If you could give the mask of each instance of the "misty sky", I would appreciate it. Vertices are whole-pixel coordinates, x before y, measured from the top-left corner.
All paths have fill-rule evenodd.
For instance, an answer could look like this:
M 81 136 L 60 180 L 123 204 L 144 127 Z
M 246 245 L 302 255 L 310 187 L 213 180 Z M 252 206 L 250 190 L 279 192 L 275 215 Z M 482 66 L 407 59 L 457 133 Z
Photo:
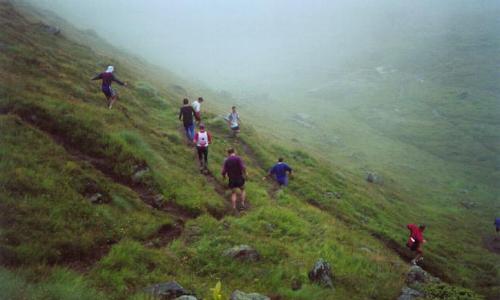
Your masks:
M 97 0 L 37 0 L 36 3 L 55 11 L 79 27 L 93 29 L 110 42 L 135 53 L 154 63 L 168 68 L 185 78 L 200 80 L 213 88 L 273 90 L 273 85 L 279 86 L 294 84 L 293 80 L 302 80 L 300 75 L 327 72 L 358 57 L 374 55 L 394 46 L 404 52 L 410 45 L 406 43 L 410 38 L 415 43 L 425 42 L 425 36 L 442 33 L 450 28 L 449 19 L 463 11 L 479 13 L 494 2 L 490 1 L 438 1 L 332 1 L 227 1 Z

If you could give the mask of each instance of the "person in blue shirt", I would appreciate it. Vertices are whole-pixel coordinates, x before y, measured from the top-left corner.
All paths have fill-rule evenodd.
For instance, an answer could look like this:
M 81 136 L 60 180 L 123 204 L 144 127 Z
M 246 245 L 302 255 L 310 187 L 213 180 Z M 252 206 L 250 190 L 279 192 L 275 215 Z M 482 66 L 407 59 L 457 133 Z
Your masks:
M 270 169 L 268 174 L 264 179 L 267 177 L 274 176 L 277 182 L 280 186 L 287 186 L 288 184 L 288 175 L 292 175 L 292 168 L 290 168 L 284 161 L 283 163 L 283 158 L 280 157 L 277 164 L 276 164 Z
M 495 219 L 494 226 L 495 224 L 497 235 L 500 231 L 500 217 L 496 217 Z

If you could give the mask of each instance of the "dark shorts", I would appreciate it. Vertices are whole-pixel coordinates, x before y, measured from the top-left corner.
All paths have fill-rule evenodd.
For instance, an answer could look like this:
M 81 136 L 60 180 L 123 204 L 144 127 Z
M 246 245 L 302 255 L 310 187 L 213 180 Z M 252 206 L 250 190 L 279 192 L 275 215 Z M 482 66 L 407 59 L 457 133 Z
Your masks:
M 243 189 L 244 187 L 245 182 L 244 178 L 233 178 L 235 179 L 229 178 L 229 188 L 234 189 L 234 188 L 238 188 Z
M 500 232 L 500 227 L 496 227 L 496 232 Z
M 102 91 L 105 95 L 105 96 L 109 98 L 115 96 L 116 94 L 116 92 L 109 86 L 102 86 Z
M 234 131 L 236 131 L 240 130 L 240 127 L 238 126 L 234 127 L 232 127 L 230 128 Z

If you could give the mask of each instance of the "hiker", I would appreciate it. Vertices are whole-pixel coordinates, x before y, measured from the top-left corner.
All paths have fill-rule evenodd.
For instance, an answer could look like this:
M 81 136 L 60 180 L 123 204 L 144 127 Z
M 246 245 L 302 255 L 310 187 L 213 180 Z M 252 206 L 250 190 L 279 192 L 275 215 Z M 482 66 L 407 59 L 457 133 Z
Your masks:
M 102 80 L 102 84 L 101 89 L 105 96 L 108 101 L 108 108 L 111 109 L 114 103 L 117 99 L 118 98 L 117 94 L 111 87 L 112 82 L 114 81 L 123 86 L 127 86 L 127 83 L 121 81 L 115 77 L 113 73 L 114 71 L 114 67 L 112 66 L 108 66 L 105 72 L 99 74 L 92 78 L 91 80 L 97 80 L 101 79 Z
M 232 110 L 228 115 L 226 118 L 226 120 L 232 131 L 233 137 L 236 137 L 237 135 L 240 131 L 240 118 L 238 113 L 236 110 L 236 106 L 232 106 Z
M 239 189 L 241 193 L 241 205 L 244 210 L 245 206 L 245 197 L 246 197 L 244 185 L 245 185 L 245 178 L 247 175 L 245 166 L 241 158 L 236 155 L 234 148 L 229 148 L 227 151 L 228 155 L 223 164 L 222 172 L 222 176 L 225 181 L 226 175 L 229 177 L 229 183 L 228 185 L 232 192 L 231 196 L 232 206 L 235 211 L 237 211 L 236 205 L 237 195 L 237 190 Z
M 262 179 L 266 179 L 268 177 L 274 176 L 277 183 L 281 186 L 287 186 L 288 184 L 288 175 L 292 176 L 292 169 L 287 165 L 289 164 L 284 163 L 284 158 L 280 157 L 277 162 L 269 171 L 267 175 Z
M 494 224 L 496 228 L 496 230 L 497 236 L 499 234 L 500 230 L 500 217 L 496 217 L 495 220 Z
M 200 165 L 200 171 L 208 170 L 208 149 L 209 143 L 210 145 L 212 141 L 211 134 L 207 131 L 205 129 L 205 125 L 200 123 L 199 127 L 199 131 L 195 134 L 194 138 L 194 142 L 196 146 L 197 151 Z
M 199 97 L 197 101 L 196 99 L 192 104 L 193 109 L 194 109 L 195 114 L 195 118 L 198 123 L 198 125 L 201 121 L 201 103 L 205 100 L 201 97 Z
M 179 116 L 179 120 L 182 120 L 185 130 L 186 135 L 190 143 L 191 142 L 192 144 L 194 137 L 194 128 L 193 117 L 195 113 L 194 109 L 190 104 L 189 106 L 189 101 L 187 98 L 183 99 L 183 105 L 180 109 Z
M 423 236 L 423 233 L 427 225 L 423 224 L 419 225 L 418 226 L 414 224 L 408 224 L 407 227 L 410 231 L 410 235 L 407 243 L 407 247 L 409 247 L 411 251 L 415 251 L 418 253 L 417 254 L 414 259 L 411 260 L 411 264 L 416 265 L 418 262 L 423 260 L 423 256 L 422 245 L 427 242 L 426 241 Z

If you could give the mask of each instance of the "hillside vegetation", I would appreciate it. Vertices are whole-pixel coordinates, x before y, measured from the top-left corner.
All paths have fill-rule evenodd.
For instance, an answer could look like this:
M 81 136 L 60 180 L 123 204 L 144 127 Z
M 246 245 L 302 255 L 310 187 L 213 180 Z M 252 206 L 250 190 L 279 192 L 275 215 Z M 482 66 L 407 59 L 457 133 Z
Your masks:
M 415 212 L 413 201 L 394 189 L 370 183 L 331 163 L 294 147 L 270 142 L 270 137 L 247 126 L 238 139 L 231 138 L 225 123 L 214 111 L 205 113 L 205 123 L 214 136 L 214 143 L 210 146 L 209 175 L 199 174 L 193 149 L 187 146 L 177 116 L 181 100 L 187 94 L 192 98 L 198 96 L 197 90 L 175 77 L 106 44 L 92 32 L 77 30 L 56 16 L 0 0 L 0 130 L 2 134 L 0 141 L 0 299 L 145 299 L 144 289 L 154 283 L 175 280 L 205 299 L 211 295 L 210 289 L 221 280 L 224 297 L 236 289 L 265 294 L 277 299 L 394 299 L 399 295 L 407 270 L 406 223 L 420 221 L 421 215 Z M 428 247 L 424 268 L 449 283 L 470 288 L 491 297 L 499 293 L 498 256 L 485 250 L 476 236 L 465 227 L 455 228 L 463 222 L 460 215 L 453 219 L 429 218 Z M 232 215 L 225 186 L 219 174 L 226 148 L 234 146 L 249 168 L 247 191 L 250 208 L 239 216 Z M 114 65 L 119 79 L 129 82 L 129 87 L 118 87 L 120 99 L 112 110 L 108 110 L 98 84 L 89 79 L 110 64 Z M 278 156 L 283 156 L 298 171 L 288 189 L 280 190 L 262 178 Z M 306 274 L 320 257 L 332 264 L 335 290 L 309 283 Z M 261 254 L 259 262 L 241 262 L 222 255 L 225 250 L 239 244 L 249 244 Z M 300 290 L 292 290 L 292 282 L 302 282 Z M 55 23 L 62 31 L 56 34 L 52 30 Z M 207 102 L 219 100 L 208 93 Z

